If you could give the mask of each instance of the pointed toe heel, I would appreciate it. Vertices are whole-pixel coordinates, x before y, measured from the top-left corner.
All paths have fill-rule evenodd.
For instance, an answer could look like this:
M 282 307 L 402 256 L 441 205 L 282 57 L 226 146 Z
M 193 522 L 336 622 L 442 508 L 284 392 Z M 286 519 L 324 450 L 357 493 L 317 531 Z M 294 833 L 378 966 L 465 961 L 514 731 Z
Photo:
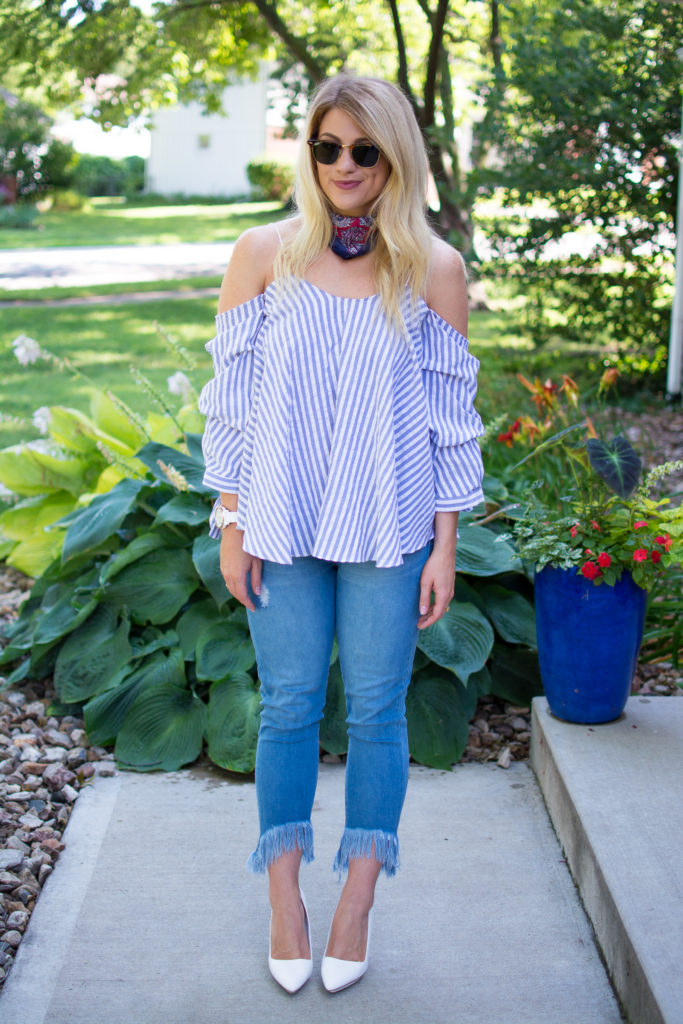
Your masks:
M 306 930 L 311 956 L 307 959 L 302 958 L 292 959 L 274 959 L 271 954 L 271 940 L 269 931 L 269 944 L 268 965 L 271 975 L 279 985 L 291 994 L 298 992 L 312 975 L 312 949 L 310 923 L 304 896 L 300 891 L 301 900 L 304 910 Z
M 321 971 L 321 977 L 324 988 L 330 993 L 335 993 L 351 986 L 361 979 L 367 971 L 368 967 L 373 912 L 371 908 L 368 917 L 368 928 L 366 944 L 365 957 L 363 961 L 349 961 L 336 958 L 325 955 L 322 960 Z

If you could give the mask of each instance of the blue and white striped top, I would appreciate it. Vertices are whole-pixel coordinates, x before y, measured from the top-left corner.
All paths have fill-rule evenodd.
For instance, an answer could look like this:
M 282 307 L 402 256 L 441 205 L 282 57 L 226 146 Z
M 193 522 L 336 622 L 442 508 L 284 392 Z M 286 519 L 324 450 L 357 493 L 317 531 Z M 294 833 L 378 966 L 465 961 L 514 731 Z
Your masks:
M 374 561 L 379 568 L 402 564 L 402 555 L 421 549 L 433 536 L 434 511 L 471 509 L 483 499 L 481 484 L 483 470 L 477 437 L 483 433 L 483 423 L 473 407 L 479 363 L 468 351 L 466 339 L 420 300 L 413 308 L 406 299 L 407 338 L 388 323 L 377 295 L 361 298 L 337 297 L 304 280 L 289 290 L 272 283 L 262 294 L 216 317 L 216 336 L 206 346 L 213 359 L 215 376 L 201 391 L 199 408 L 207 416 L 203 444 L 206 467 L 204 482 L 220 491 L 238 494 L 238 528 L 244 531 L 243 548 L 254 556 L 284 564 L 301 555 L 337 562 Z

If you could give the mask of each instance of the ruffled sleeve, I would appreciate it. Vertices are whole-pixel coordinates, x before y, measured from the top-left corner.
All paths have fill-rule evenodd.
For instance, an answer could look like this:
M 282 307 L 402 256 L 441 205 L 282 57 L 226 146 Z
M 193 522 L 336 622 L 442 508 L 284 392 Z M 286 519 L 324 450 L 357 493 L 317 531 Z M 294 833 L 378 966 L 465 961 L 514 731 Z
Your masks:
M 422 323 L 422 378 L 428 406 L 434 473 L 437 511 L 454 511 L 472 509 L 484 499 L 482 490 L 483 466 L 477 438 L 484 433 L 483 423 L 473 404 L 476 393 L 476 378 L 480 362 L 469 353 L 467 339 L 428 307 Z
M 259 295 L 251 300 L 216 316 L 216 336 L 205 345 L 213 360 L 214 376 L 201 391 L 198 408 L 207 417 L 202 443 L 205 464 L 204 484 L 223 492 L 238 492 L 244 431 L 249 417 L 254 374 L 254 352 L 257 338 L 265 316 L 263 295 Z

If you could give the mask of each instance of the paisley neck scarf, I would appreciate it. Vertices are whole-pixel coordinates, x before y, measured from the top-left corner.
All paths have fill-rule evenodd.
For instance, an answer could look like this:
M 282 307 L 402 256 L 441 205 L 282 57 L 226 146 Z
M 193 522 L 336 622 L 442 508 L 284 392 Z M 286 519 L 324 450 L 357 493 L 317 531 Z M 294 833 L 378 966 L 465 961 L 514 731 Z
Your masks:
M 343 259 L 350 259 L 363 255 L 371 250 L 374 244 L 374 237 L 372 231 L 374 219 L 366 216 L 360 217 L 346 217 L 330 211 L 330 215 L 334 230 L 334 235 L 329 248 Z

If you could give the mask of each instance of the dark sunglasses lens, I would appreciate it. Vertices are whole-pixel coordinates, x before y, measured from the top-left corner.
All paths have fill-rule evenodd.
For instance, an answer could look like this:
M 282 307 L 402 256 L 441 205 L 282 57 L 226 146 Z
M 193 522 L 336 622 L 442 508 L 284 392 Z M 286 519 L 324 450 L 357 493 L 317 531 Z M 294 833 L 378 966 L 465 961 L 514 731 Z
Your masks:
M 314 141 L 312 147 L 314 157 L 317 162 L 323 164 L 334 164 L 338 158 L 341 149 L 340 145 L 332 142 L 320 141 Z
M 352 147 L 351 154 L 354 161 L 358 166 L 365 167 L 371 167 L 377 164 L 380 155 L 379 150 L 375 145 L 363 144 Z

